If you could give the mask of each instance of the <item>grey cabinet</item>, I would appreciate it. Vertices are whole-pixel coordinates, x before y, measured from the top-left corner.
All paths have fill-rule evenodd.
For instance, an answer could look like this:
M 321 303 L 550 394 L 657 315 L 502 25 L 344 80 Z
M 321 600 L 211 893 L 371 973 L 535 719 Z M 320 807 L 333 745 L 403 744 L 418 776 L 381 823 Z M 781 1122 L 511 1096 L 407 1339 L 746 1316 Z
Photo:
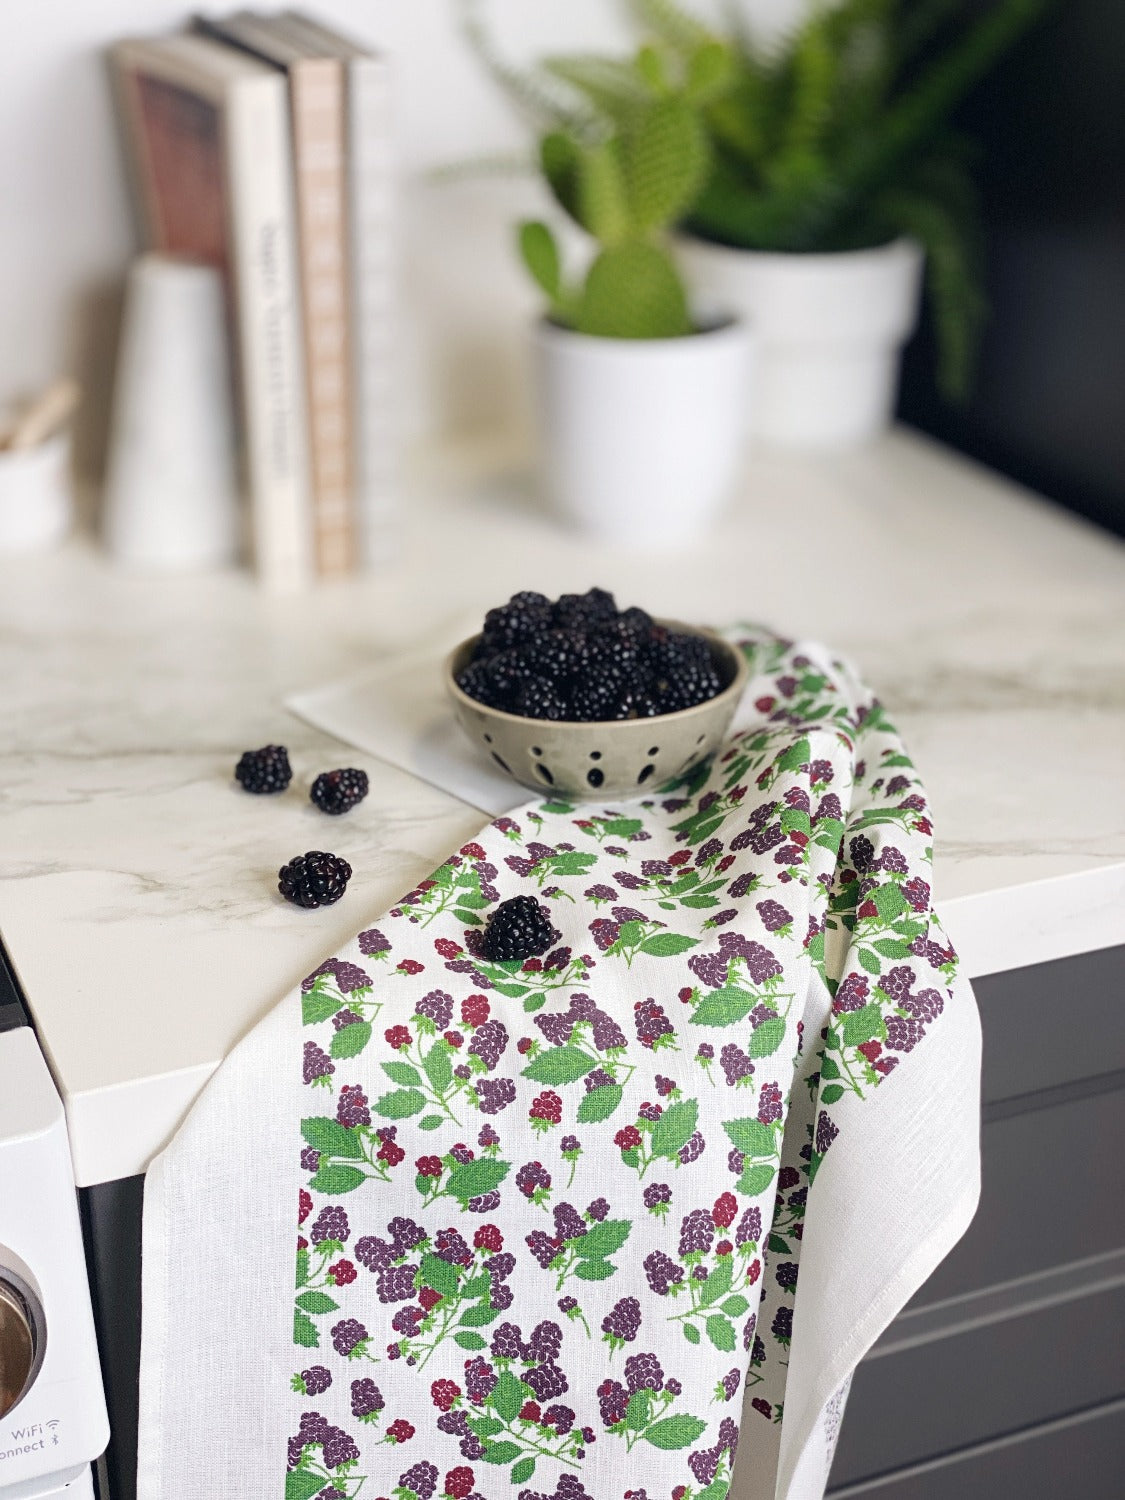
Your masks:
M 1084 1500 L 1118 1500 L 1125 1491 L 1125 949 L 1115 949 L 977 981 L 985 1043 L 982 1201 L 970 1231 L 875 1346 L 856 1374 L 833 1467 L 830 1494 L 887 1500 L 994 1499 L 1047 1500 L 1080 1492 Z
M 880 1340 L 856 1373 L 833 1469 L 830 1495 L 887 1500 L 1122 1500 L 1125 1481 L 1125 948 L 983 979 L 976 984 L 985 1033 L 982 1203 L 969 1232 Z M 100 1481 L 103 1500 L 131 1500 L 135 1493 L 136 1376 L 139 1341 L 139 1263 L 142 1178 L 87 1190 L 83 1195 L 89 1253 L 114 1437 Z

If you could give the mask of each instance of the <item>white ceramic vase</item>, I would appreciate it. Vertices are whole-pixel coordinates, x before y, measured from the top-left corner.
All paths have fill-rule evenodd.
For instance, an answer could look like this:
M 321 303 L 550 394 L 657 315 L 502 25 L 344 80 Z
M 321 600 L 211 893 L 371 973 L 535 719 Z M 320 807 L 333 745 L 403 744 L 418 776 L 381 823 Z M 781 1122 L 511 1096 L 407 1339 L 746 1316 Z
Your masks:
M 748 321 L 758 348 L 751 427 L 754 436 L 768 443 L 806 450 L 838 450 L 858 445 L 885 430 L 892 416 L 897 390 L 901 349 L 917 322 L 923 260 L 922 247 L 913 240 L 901 239 L 876 249 L 828 254 L 781 254 L 736 249 L 696 240 L 682 241 L 682 259 L 695 292 L 708 301 L 728 307 Z
M 33 552 L 50 549 L 62 541 L 71 526 L 72 510 L 68 433 L 60 432 L 31 448 L 0 452 L 0 554 Z
M 104 534 L 109 549 L 120 562 L 143 568 L 174 569 L 212 566 L 234 561 L 239 547 L 239 510 L 230 357 L 222 281 L 215 268 L 152 254 L 137 259 L 129 276 L 116 383 L 105 497 Z
M 544 481 L 555 506 L 573 525 L 602 540 L 647 550 L 668 548 L 698 535 L 733 491 L 744 441 L 750 345 L 745 327 L 736 319 L 688 336 L 665 339 L 613 339 L 580 334 L 545 321 L 537 326 L 535 337 Z

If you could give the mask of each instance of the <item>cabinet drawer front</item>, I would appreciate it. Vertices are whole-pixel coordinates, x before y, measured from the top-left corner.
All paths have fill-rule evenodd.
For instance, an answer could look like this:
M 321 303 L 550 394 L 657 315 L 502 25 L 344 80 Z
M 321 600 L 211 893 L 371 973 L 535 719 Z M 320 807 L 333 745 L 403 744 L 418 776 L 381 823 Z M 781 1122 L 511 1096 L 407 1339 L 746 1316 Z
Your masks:
M 983 1129 L 982 1195 L 977 1214 L 967 1233 L 909 1305 L 913 1308 L 1117 1249 L 1125 1244 L 1125 1154 L 1119 1147 L 1125 1139 L 1125 1091 L 1119 1089 L 991 1121 Z
M 1123 1401 L 961 1452 L 915 1470 L 828 1491 L 829 1500 L 973 1500 L 1064 1500 L 1081 1494 L 1082 1500 L 1119 1500 L 1125 1488 L 1125 1405 Z
M 867 1359 L 858 1368 L 845 1414 L 832 1479 L 837 1486 L 882 1474 L 1125 1396 L 1125 1345 L 1119 1333 L 1125 1325 L 1125 1283 L 1102 1291 Z
M 986 1104 L 1125 1069 L 1125 1027 L 1121 1023 L 1121 1005 L 1125 990 L 1125 945 L 974 980 L 984 1036 L 983 1085 Z

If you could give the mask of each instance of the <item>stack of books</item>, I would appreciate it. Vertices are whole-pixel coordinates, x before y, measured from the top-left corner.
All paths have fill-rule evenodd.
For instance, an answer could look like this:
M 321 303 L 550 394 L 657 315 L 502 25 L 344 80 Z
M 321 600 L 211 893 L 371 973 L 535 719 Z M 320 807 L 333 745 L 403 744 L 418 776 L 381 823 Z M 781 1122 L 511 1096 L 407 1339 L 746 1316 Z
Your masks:
M 244 445 L 252 556 L 262 581 L 277 589 L 297 589 L 315 577 L 340 576 L 381 557 L 396 483 L 391 367 L 394 290 L 394 202 L 388 66 L 386 60 L 298 12 L 265 15 L 244 11 L 226 17 L 196 19 L 189 33 L 120 42 L 111 51 L 129 160 L 147 247 L 219 266 L 228 286 Z

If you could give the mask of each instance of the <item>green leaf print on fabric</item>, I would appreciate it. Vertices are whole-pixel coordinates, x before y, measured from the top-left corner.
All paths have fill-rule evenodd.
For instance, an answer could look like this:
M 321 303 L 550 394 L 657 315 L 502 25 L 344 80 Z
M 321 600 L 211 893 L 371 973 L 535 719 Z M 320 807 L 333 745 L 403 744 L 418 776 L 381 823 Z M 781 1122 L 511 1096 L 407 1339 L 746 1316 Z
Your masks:
M 457 1166 L 451 1173 L 446 1185 L 447 1191 L 465 1205 L 470 1199 L 493 1191 L 503 1182 L 510 1169 L 510 1163 L 500 1161 L 481 1159 Z
M 786 1034 L 786 1023 L 781 1017 L 774 1017 L 766 1020 L 756 1027 L 750 1037 L 747 1050 L 752 1058 L 762 1058 L 770 1056 L 782 1047 Z
M 346 1128 L 333 1119 L 326 1117 L 311 1117 L 302 1121 L 302 1136 L 309 1145 L 326 1154 L 338 1157 L 361 1159 L 363 1155 L 362 1144 L 353 1130 Z
M 609 1117 L 621 1104 L 624 1092 L 622 1086 L 615 1084 L 608 1084 L 596 1088 L 587 1093 L 579 1105 L 576 1116 L 577 1123 L 597 1123 Z
M 677 955 L 697 946 L 699 940 L 674 933 L 656 933 L 642 941 L 640 946 L 643 953 L 658 957 L 668 957 Z
M 381 1067 L 384 1073 L 395 1083 L 408 1087 L 416 1087 L 421 1085 L 422 1078 L 417 1069 L 409 1063 L 395 1061 L 382 1063 Z
M 685 1145 L 695 1131 L 698 1117 L 698 1102 L 694 1099 L 681 1101 L 664 1110 L 652 1130 L 651 1149 L 654 1156 L 672 1157 Z
M 774 1167 L 761 1164 L 756 1164 L 747 1167 L 740 1175 L 736 1182 L 737 1191 L 751 1197 L 757 1197 L 766 1190 L 776 1175 L 776 1171 Z
M 300 1346 L 312 1348 L 319 1347 L 319 1335 L 315 1325 L 310 1317 L 297 1310 L 294 1317 L 294 1343 Z
M 746 1155 L 757 1156 L 773 1156 L 777 1149 L 777 1133 L 773 1126 L 764 1123 L 754 1118 L 743 1118 L 724 1122 L 723 1128 L 733 1145 Z
M 375 1103 L 374 1107 L 379 1114 L 388 1119 L 397 1120 L 404 1119 L 419 1113 L 425 1108 L 426 1098 L 417 1088 L 395 1090 L 380 1097 Z
M 323 1473 L 313 1473 L 298 1471 L 287 1473 L 285 1481 L 285 1500 L 308 1500 L 326 1487 L 327 1476 Z
M 302 998 L 302 1018 L 305 1025 L 317 1024 L 330 1018 L 344 1006 L 344 1000 L 336 994 L 317 990 L 306 994 Z
M 757 1002 L 757 998 L 749 992 L 733 987 L 724 987 L 713 992 L 700 1001 L 692 1015 L 694 1024 L 712 1027 L 728 1027 L 744 1020 Z
M 673 1450 L 690 1446 L 706 1429 L 707 1423 L 698 1418 L 682 1415 L 665 1418 L 648 1428 L 644 1435 L 645 1439 L 655 1447 L 665 1450 Z
M 302 1078 L 316 1103 L 303 1109 L 294 1348 L 312 1351 L 292 1378 L 288 1484 L 307 1495 L 497 1496 L 511 1486 L 558 1500 L 560 1477 L 572 1475 L 577 1499 L 618 1500 L 628 1490 L 725 1500 L 739 1421 L 780 1423 L 807 1204 L 819 1166 L 854 1109 L 921 1044 L 949 1000 L 956 959 L 931 908 L 929 878 L 932 838 L 924 792 L 883 711 L 827 653 L 752 630 L 743 635 L 754 678 L 743 709 L 751 724 L 682 781 L 618 808 L 550 800 L 497 819 L 301 985 Z M 500 902 L 519 893 L 547 903 L 560 938 L 551 952 L 498 965 L 476 956 L 481 925 Z
M 372 1038 L 372 1027 L 370 1023 L 362 1020 L 345 1026 L 334 1033 L 329 1049 L 329 1055 L 335 1059 L 348 1059 L 358 1056 L 366 1047 Z
M 576 1081 L 592 1071 L 597 1061 L 577 1047 L 566 1045 L 543 1053 L 523 1070 L 523 1076 L 538 1082 L 552 1084 L 563 1084 Z
M 320 1167 L 310 1180 L 309 1187 L 313 1191 L 332 1196 L 353 1192 L 367 1180 L 367 1174 L 360 1170 L 342 1163 L 329 1163 Z

